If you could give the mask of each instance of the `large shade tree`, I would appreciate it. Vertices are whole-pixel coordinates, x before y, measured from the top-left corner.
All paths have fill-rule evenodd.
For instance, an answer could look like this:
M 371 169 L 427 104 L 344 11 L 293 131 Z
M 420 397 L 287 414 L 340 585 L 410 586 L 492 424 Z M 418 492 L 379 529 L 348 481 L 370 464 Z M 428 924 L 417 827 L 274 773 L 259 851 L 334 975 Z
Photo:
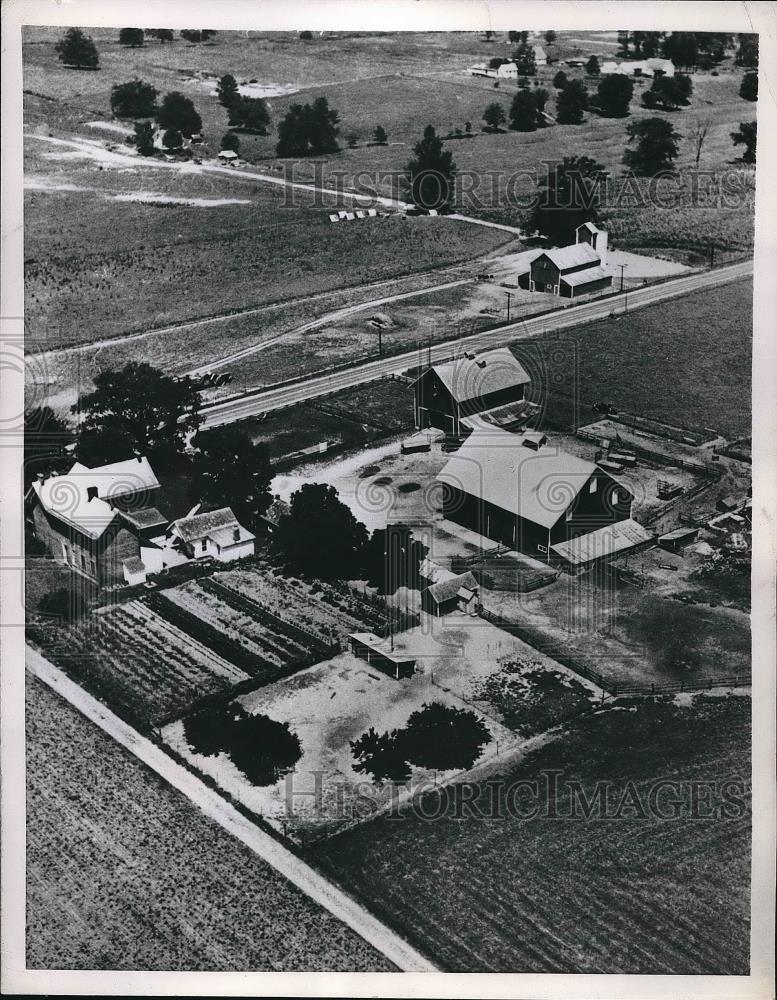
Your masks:
M 25 489 L 38 474 L 47 475 L 53 472 L 62 472 L 71 461 L 66 448 L 74 442 L 74 429 L 48 406 L 33 408 L 25 412 L 24 419 L 24 481 Z
M 99 57 L 97 49 L 91 37 L 85 35 L 81 29 L 76 27 L 70 27 L 61 40 L 56 43 L 55 48 L 59 59 L 67 66 L 79 69 L 88 69 L 93 70 L 99 68 Z
M 537 230 L 548 239 L 550 245 L 566 245 L 574 241 L 576 228 L 586 222 L 597 222 L 602 188 L 606 175 L 604 167 L 590 157 L 582 156 L 563 157 L 561 162 L 550 169 L 541 185 L 538 201 L 530 216 L 529 227 Z
M 623 161 L 636 175 L 653 176 L 661 172 L 671 170 L 679 152 L 678 143 L 680 136 L 666 119 L 655 117 L 629 123 L 627 127 L 628 141 L 635 144 L 634 148 L 625 150 Z
M 455 199 L 455 178 L 457 170 L 451 152 L 444 149 L 443 143 L 431 124 L 425 128 L 422 140 L 414 146 L 414 157 L 408 163 L 406 169 L 406 177 L 412 202 L 419 208 L 440 210 L 451 207 Z
M 165 130 L 173 129 L 180 132 L 188 138 L 201 131 L 202 121 L 192 101 L 180 92 L 174 91 L 166 94 L 161 105 L 157 110 L 155 116 L 158 125 Z
M 261 515 L 265 512 L 271 501 L 269 486 L 273 475 L 266 444 L 254 444 L 248 435 L 234 426 L 227 425 L 198 433 L 195 440 L 197 451 L 195 462 L 195 473 L 200 496 L 211 507 L 231 506 L 240 522 L 254 532 L 259 528 Z
M 118 118 L 139 118 L 152 117 L 157 110 L 156 101 L 159 92 L 151 85 L 136 78 L 126 83 L 113 85 L 110 100 L 112 113 Z

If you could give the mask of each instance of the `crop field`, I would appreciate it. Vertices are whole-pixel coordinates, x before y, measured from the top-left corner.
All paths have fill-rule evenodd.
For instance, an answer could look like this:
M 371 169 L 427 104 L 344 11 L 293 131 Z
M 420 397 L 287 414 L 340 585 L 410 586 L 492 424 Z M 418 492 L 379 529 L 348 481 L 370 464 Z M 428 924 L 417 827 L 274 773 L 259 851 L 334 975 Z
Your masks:
M 205 696 L 228 690 L 248 679 L 249 674 L 166 621 L 141 601 L 132 601 L 84 619 L 80 625 L 68 627 L 28 626 L 28 635 L 50 659 L 97 697 L 106 700 L 119 715 L 141 728 L 156 724 L 171 714 L 180 714 L 193 702 Z
M 603 400 L 632 413 L 689 428 L 710 427 L 733 439 L 751 432 L 752 281 L 747 279 L 700 291 L 633 312 L 626 317 L 597 321 L 563 333 L 561 339 L 571 360 L 569 376 L 577 379 L 581 401 L 589 404 Z M 556 345 L 558 340 L 547 340 L 548 345 Z
M 27 690 L 27 967 L 37 969 L 197 971 L 392 971 L 385 959 L 204 815 L 182 795 L 170 788 L 43 684 L 30 678 Z
M 449 971 L 478 972 L 709 974 L 746 975 L 749 967 L 750 753 L 749 742 L 750 698 L 697 698 L 692 706 L 642 703 L 604 711 L 577 722 L 564 736 L 545 744 L 510 769 L 490 775 L 487 782 L 427 795 L 416 809 L 407 808 L 314 846 L 312 855 L 325 869 Z M 691 785 L 694 780 L 711 783 L 710 807 L 693 808 Z M 650 794 L 660 780 L 672 781 L 674 812 L 665 791 L 650 804 Z M 597 785 L 605 794 L 606 809 L 597 809 Z M 586 819 L 579 791 L 595 809 Z M 537 781 L 538 795 L 516 784 Z M 552 793 L 552 772 L 557 770 L 557 794 Z

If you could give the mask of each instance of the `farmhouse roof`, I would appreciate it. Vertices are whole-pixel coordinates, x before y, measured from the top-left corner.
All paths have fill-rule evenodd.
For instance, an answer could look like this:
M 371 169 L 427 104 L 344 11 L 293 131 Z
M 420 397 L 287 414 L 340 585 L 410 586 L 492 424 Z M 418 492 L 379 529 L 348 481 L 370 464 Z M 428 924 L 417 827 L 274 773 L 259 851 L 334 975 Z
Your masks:
M 158 489 L 160 484 L 146 457 L 138 457 L 92 469 L 76 461 L 68 475 L 83 478 L 84 482 L 97 487 L 99 499 L 116 499 L 143 490 Z
M 628 519 L 604 527 L 551 546 L 551 550 L 573 565 L 584 565 L 595 560 L 620 553 L 651 541 L 654 536 L 633 519 Z
M 600 255 L 587 243 L 577 243 L 564 247 L 544 250 L 539 256 L 547 256 L 560 271 L 570 268 L 588 264 L 593 265 L 600 263 Z
M 508 348 L 501 348 L 470 357 L 466 356 L 441 364 L 433 365 L 432 369 L 437 375 L 451 394 L 459 403 L 513 387 L 527 384 L 531 381 L 529 375 Z
M 454 578 L 455 574 L 427 557 L 421 563 L 419 569 L 419 573 L 422 578 L 429 580 L 431 584 L 435 584 L 441 581 Z
M 596 266 L 566 275 L 561 275 L 559 280 L 573 287 L 582 285 L 602 279 L 611 277 L 605 269 L 600 266 Z
M 541 45 L 533 45 L 533 54 L 536 60 L 543 60 L 547 58 L 546 53 L 544 49 Z
M 212 537 L 214 533 L 222 529 L 232 529 L 236 527 L 241 527 L 234 513 L 230 507 L 225 507 L 214 511 L 201 513 L 174 521 L 171 526 L 185 542 L 195 541 L 207 537 Z
M 122 517 L 133 526 L 139 529 L 155 527 L 161 527 L 168 524 L 168 519 L 155 507 L 148 507 L 140 510 L 130 511 L 122 511 Z
M 439 481 L 489 502 L 524 519 L 547 528 L 552 527 L 565 512 L 597 470 L 593 463 L 547 445 L 535 450 L 522 446 L 522 436 L 502 430 L 475 430 L 449 461 L 437 477 Z
M 238 154 L 234 150 L 226 150 L 222 150 L 218 153 L 218 157 L 224 159 L 232 160 L 238 158 Z
M 239 545 L 255 539 L 255 535 L 250 532 L 236 521 L 233 526 L 221 528 L 214 531 L 209 534 L 210 539 L 220 548 L 228 548 L 235 545 Z
M 597 233 L 600 231 L 594 223 L 587 221 L 576 228 L 575 232 L 578 233 L 581 229 L 585 229 L 592 233 Z
M 428 595 L 438 604 L 442 603 L 458 596 L 461 589 L 473 592 L 477 592 L 479 585 L 471 570 L 464 573 L 436 583 L 428 587 Z

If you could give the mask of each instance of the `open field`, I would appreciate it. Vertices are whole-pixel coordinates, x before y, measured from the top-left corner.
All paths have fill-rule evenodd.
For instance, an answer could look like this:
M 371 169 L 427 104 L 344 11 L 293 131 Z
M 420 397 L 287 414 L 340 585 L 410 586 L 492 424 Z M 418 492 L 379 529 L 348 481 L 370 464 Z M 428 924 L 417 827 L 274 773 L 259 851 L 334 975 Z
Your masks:
M 317 906 L 270 867 L 130 755 L 42 683 L 29 678 L 27 692 L 27 967 L 37 969 L 284 971 L 392 971 L 388 962 L 354 933 Z
M 750 819 L 746 789 L 750 780 L 749 698 L 697 699 L 691 708 L 641 704 L 631 711 L 609 710 L 583 720 L 509 770 L 495 771 L 480 785 L 428 795 L 418 810 L 407 809 L 348 832 L 313 848 L 317 861 L 450 971 L 693 974 L 747 974 L 749 938 L 749 875 Z M 595 806 L 597 782 L 606 782 L 608 812 L 585 819 L 579 804 L 572 811 L 572 781 Z M 713 782 L 710 801 L 718 810 L 691 810 L 691 781 Z M 679 782 L 672 792 L 679 804 L 673 819 L 666 788 L 649 809 L 649 791 L 662 779 Z M 720 806 L 726 780 L 739 783 L 729 804 L 729 816 Z M 551 771 L 560 770 L 558 795 L 543 796 Z M 538 782 L 539 796 L 513 786 L 520 780 Z M 557 817 L 542 806 L 556 801 Z M 635 794 L 645 814 L 634 806 Z

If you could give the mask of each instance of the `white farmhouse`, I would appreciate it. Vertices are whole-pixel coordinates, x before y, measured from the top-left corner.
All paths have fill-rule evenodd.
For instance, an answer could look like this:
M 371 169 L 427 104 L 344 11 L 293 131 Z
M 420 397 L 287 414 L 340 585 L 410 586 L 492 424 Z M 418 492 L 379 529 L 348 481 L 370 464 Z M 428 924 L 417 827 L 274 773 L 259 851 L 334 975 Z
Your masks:
M 211 557 L 218 561 L 225 562 L 243 558 L 254 554 L 255 536 L 240 524 L 231 508 L 225 507 L 212 512 L 200 513 L 173 521 L 167 532 L 167 537 L 178 545 L 189 558 L 196 559 Z

